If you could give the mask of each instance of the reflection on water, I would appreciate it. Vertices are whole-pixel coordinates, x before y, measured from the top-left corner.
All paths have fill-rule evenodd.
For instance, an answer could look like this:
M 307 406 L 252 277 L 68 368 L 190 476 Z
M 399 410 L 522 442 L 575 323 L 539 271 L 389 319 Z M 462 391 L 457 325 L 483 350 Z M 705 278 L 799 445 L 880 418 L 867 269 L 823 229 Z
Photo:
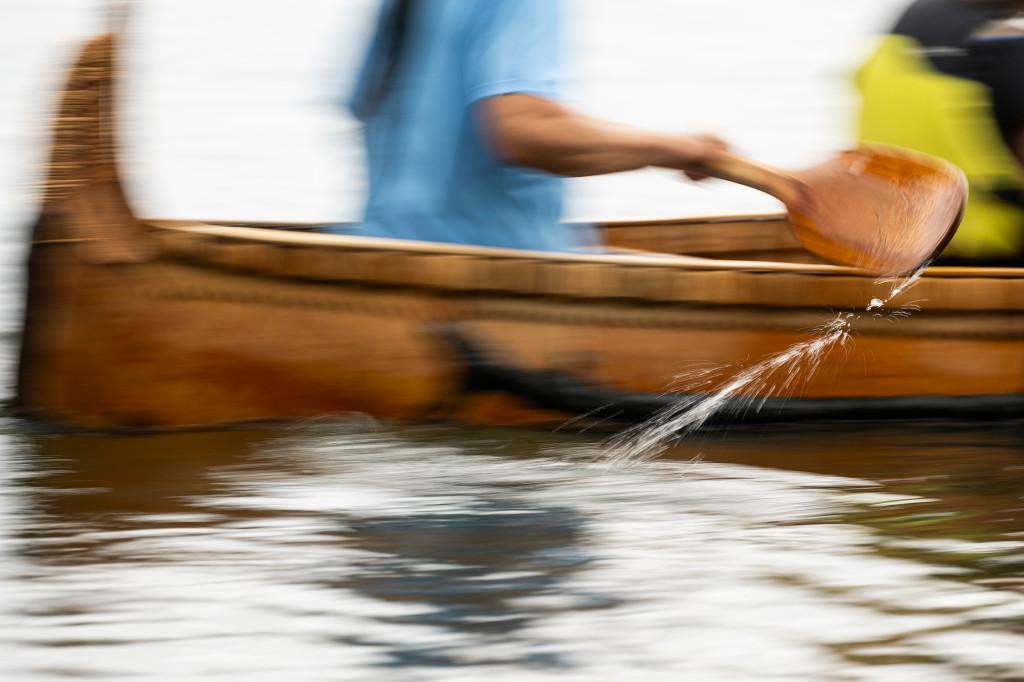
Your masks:
M 601 460 L 596 436 L 440 428 L 390 429 L 372 425 L 319 422 L 277 431 L 180 434 L 133 438 L 31 435 L 12 425 L 5 431 L 0 489 L 0 629 L 4 645 L 0 675 L 15 680 L 86 678 L 327 680 L 632 679 L 659 680 L 1016 680 L 1024 674 L 1024 474 L 1019 427 L 749 429 L 692 438 L 656 461 L 623 469 Z

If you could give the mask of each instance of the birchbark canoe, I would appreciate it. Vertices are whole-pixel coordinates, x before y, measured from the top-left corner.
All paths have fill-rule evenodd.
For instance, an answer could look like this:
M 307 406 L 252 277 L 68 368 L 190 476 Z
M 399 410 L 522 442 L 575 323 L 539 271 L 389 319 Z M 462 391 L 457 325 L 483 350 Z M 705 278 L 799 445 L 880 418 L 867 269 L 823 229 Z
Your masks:
M 564 421 L 579 415 L 636 421 L 677 398 L 729 390 L 733 401 L 751 408 L 732 412 L 732 419 L 1014 417 L 1024 402 L 1024 272 L 1016 268 L 931 267 L 904 290 L 853 269 L 824 264 L 800 246 L 782 215 L 728 216 L 609 223 L 599 226 L 617 253 L 560 254 L 322 234 L 304 225 L 249 225 L 139 219 L 126 201 L 117 167 L 117 136 L 112 113 L 115 37 L 105 34 L 89 41 L 72 70 L 54 128 L 48 176 L 28 260 L 25 310 L 16 399 L 17 410 L 31 419 L 87 430 L 167 429 L 357 413 L 390 420 L 451 420 L 479 424 L 516 424 Z M 814 344 L 822 325 L 843 332 L 811 360 L 781 361 L 795 344 Z M 736 377 L 767 359 L 771 369 L 762 380 L 736 385 Z

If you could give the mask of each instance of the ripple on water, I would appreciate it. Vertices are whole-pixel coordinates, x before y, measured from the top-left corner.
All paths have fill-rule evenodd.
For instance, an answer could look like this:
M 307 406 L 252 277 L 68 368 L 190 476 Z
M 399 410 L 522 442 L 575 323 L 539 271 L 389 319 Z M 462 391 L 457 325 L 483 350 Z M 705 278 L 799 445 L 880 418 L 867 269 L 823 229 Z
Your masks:
M 482 675 L 509 680 L 673 679 L 900 680 L 1010 679 L 1021 670 L 1023 595 L 971 582 L 977 568 L 943 560 L 952 553 L 987 560 L 1020 555 L 1020 541 L 927 537 L 946 522 L 943 494 L 914 495 L 914 485 L 958 487 L 955 467 L 919 478 L 889 471 L 891 487 L 857 475 L 814 473 L 713 461 L 734 438 L 743 453 L 803 448 L 796 433 L 703 440 L 704 461 L 662 459 L 622 468 L 601 459 L 602 442 L 570 435 L 351 426 L 326 421 L 279 433 L 203 441 L 210 436 L 80 441 L 61 437 L 26 446 L 21 474 L 1 484 L 6 560 L 0 581 L 9 605 L 0 617 L 0 631 L 8 645 L 0 670 L 18 680 L 135 676 L 147 679 L 476 680 Z M 940 520 L 930 524 L 901 523 L 895 536 L 887 519 L 922 515 L 922 510 Z M 822 433 L 806 441 L 821 449 Z

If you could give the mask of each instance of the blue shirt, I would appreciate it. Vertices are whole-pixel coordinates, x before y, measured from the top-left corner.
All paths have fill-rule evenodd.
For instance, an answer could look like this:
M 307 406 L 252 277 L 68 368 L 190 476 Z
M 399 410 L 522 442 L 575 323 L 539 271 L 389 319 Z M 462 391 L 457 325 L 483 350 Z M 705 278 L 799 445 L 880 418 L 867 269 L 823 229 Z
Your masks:
M 354 115 L 365 124 L 370 191 L 362 231 L 364 235 L 502 247 L 562 251 L 577 247 L 574 230 L 559 224 L 563 196 L 562 179 L 549 174 L 501 163 L 485 149 L 471 105 L 485 98 L 512 93 L 526 93 L 552 99 L 559 95 L 561 35 L 558 0 L 416 0 L 399 65 L 384 97 L 374 107 L 369 95 L 382 43 L 380 31 L 371 46 L 349 105 Z M 386 17 L 393 0 L 386 0 L 381 17 Z

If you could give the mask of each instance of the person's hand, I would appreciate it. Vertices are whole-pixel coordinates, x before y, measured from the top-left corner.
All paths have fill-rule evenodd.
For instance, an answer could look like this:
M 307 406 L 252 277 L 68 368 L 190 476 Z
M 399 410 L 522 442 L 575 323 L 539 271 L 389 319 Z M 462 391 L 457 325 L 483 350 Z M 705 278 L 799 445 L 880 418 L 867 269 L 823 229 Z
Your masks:
M 728 143 L 716 135 L 709 133 L 700 133 L 698 134 L 682 135 L 678 138 L 680 158 L 680 168 L 689 179 L 696 181 L 706 179 L 708 176 L 692 168 L 702 166 L 712 157 L 720 151 L 729 151 L 730 147 Z

